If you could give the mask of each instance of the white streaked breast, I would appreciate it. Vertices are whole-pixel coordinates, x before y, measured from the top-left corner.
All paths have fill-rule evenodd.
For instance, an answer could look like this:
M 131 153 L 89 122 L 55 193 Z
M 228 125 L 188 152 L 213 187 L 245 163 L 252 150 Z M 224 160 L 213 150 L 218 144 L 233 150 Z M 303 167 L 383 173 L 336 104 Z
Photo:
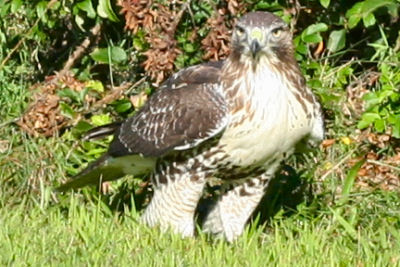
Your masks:
M 246 80 L 241 81 L 240 94 L 246 93 L 247 97 L 247 101 L 251 101 L 251 106 L 255 113 L 252 120 L 244 109 L 232 114 L 232 122 L 239 121 L 243 121 L 240 125 L 229 124 L 220 141 L 229 157 L 227 161 L 239 166 L 262 165 L 281 156 L 285 152 L 289 154 L 293 151 L 294 145 L 312 130 L 302 106 L 290 92 L 286 83 L 284 83 L 282 78 L 274 74 L 274 72 L 268 70 L 261 73 L 253 73 L 245 78 L 250 79 L 249 84 L 263 85 L 252 89 L 252 92 L 246 92 Z

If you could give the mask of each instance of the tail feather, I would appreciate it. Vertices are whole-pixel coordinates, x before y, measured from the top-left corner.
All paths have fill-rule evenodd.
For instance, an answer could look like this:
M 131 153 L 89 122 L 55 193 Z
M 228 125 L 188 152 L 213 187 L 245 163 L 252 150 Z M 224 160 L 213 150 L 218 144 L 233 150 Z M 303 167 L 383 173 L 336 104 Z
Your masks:
M 107 161 L 111 158 L 106 154 L 91 164 L 79 174 L 71 178 L 71 180 L 55 189 L 57 191 L 62 192 L 66 191 L 70 189 L 77 189 L 89 185 L 99 185 L 103 182 L 108 181 L 115 180 L 121 177 L 125 174 L 122 169 L 117 166 L 107 164 Z
M 102 182 L 115 180 L 127 174 L 131 174 L 137 176 L 148 174 L 154 169 L 155 165 L 156 159 L 152 158 L 144 158 L 139 155 L 129 155 L 122 157 L 112 157 L 107 153 L 91 164 L 79 174 L 71 178 L 71 180 L 55 189 L 61 192 L 71 189 L 77 189 L 89 185 L 100 185 Z
M 83 139 L 86 140 L 96 139 L 105 137 L 105 136 L 114 134 L 120 126 L 121 124 L 121 122 L 115 122 L 105 125 L 96 127 L 88 131 L 85 135 Z

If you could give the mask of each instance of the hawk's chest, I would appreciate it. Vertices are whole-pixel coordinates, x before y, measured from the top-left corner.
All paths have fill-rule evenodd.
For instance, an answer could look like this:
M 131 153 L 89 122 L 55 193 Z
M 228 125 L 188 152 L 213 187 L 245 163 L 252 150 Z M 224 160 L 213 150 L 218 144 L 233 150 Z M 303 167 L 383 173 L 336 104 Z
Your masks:
M 227 160 L 230 164 L 243 167 L 250 166 L 267 165 L 283 158 L 285 154 L 291 154 L 295 144 L 307 134 L 310 130 L 310 124 L 308 121 L 306 113 L 288 87 L 289 85 L 280 77 L 271 72 L 267 72 L 260 74 L 255 74 L 237 84 L 237 94 L 231 94 L 231 119 L 229 124 L 221 138 L 219 143 L 228 156 Z

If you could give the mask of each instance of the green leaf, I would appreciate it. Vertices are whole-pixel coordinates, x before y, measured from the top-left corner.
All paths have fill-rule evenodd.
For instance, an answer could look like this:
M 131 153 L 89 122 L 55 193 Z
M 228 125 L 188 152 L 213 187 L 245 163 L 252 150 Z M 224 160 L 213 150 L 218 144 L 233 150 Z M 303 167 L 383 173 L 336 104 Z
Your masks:
M 364 17 L 373 12 L 377 9 L 385 6 L 390 9 L 396 8 L 399 6 L 396 2 L 395 0 L 367 0 L 363 2 L 362 11 L 362 16 Z
M 358 123 L 357 127 L 360 129 L 364 129 L 371 125 L 372 124 L 377 120 L 381 119 L 380 115 L 376 113 L 368 112 L 367 112 L 363 114 L 361 119 Z
M 107 114 L 102 114 L 98 115 L 94 115 L 91 117 L 91 121 L 93 125 L 98 126 L 105 125 L 111 123 L 111 117 Z
M 60 108 L 62 115 L 71 119 L 75 118 L 77 114 L 73 109 L 71 106 L 64 102 L 60 102 Z
M 122 48 L 118 47 L 110 47 L 108 48 L 98 48 L 93 51 L 90 55 L 95 61 L 102 63 L 109 64 L 110 62 L 113 64 L 117 64 L 127 60 L 127 55 L 125 51 Z
M 115 13 L 114 12 L 111 5 L 110 0 L 99 0 L 99 3 L 97 7 L 97 12 L 99 16 L 103 18 L 107 18 L 112 21 L 114 22 L 118 22 L 119 20 Z
M 354 28 L 359 22 L 361 19 L 361 15 L 360 15 L 362 11 L 363 2 L 358 2 L 360 3 L 357 3 L 350 9 L 346 12 L 346 16 L 348 19 L 348 25 L 350 29 Z
M 302 40 L 307 43 L 318 43 L 322 41 L 322 38 L 320 34 L 318 33 L 309 35 L 303 37 Z
M 382 133 L 384 132 L 386 127 L 385 120 L 383 119 L 379 119 L 374 121 L 374 128 L 375 128 L 377 132 Z
M 396 138 L 400 138 L 400 114 L 394 114 L 390 116 L 388 120 L 390 123 L 392 127 L 392 135 Z
M 365 26 L 367 27 L 375 24 L 375 17 L 371 16 L 373 12 L 377 9 L 381 7 L 387 7 L 389 14 L 394 17 L 397 16 L 397 11 L 399 4 L 392 0 L 365 0 L 357 3 L 351 8 L 346 12 L 346 18 L 348 18 L 348 25 L 350 29 L 355 27 L 362 18 Z
M 328 50 L 334 53 L 344 48 L 346 43 L 346 33 L 345 29 L 343 29 L 341 30 L 333 31 L 330 33 L 328 42 L 327 47 Z
M 136 50 L 140 51 L 144 49 L 145 47 L 145 43 L 142 38 L 139 38 L 135 36 L 133 39 L 133 45 Z
M 320 3 L 324 8 L 328 8 L 329 4 L 330 4 L 330 0 L 320 0 Z
M 324 32 L 324 31 L 328 30 L 328 26 L 324 23 L 317 23 L 309 26 L 303 31 L 302 35 L 308 35 L 320 32 Z
M 47 18 L 46 14 L 48 2 L 46 1 L 40 1 L 36 6 L 36 11 L 38 18 L 40 18 L 43 22 L 47 22 Z
M 83 31 L 85 31 L 84 27 L 83 26 L 84 22 L 85 22 L 83 18 L 81 16 L 77 15 L 75 15 L 75 22 L 79 28 Z
M 22 0 L 13 0 L 11 3 L 11 13 L 14 13 L 18 11 L 22 5 L 22 3 L 23 5 Z
M 0 18 L 4 18 L 3 17 L 8 15 L 10 11 L 9 12 L 10 6 L 10 4 L 8 3 L 1 3 L 0 6 Z
M 296 47 L 296 52 L 297 52 L 303 55 L 307 55 L 308 51 L 308 49 L 307 45 L 303 42 L 301 40 L 301 36 L 297 36 L 294 40 L 294 43 Z
M 317 43 L 322 41 L 322 36 L 321 38 L 320 32 L 323 32 L 328 30 L 328 26 L 324 23 L 316 23 L 318 24 L 313 24 L 309 26 L 302 32 L 301 37 L 302 41 L 303 41 L 307 43 Z
M 59 90 L 57 91 L 57 95 L 61 97 L 65 97 L 68 98 L 73 101 L 79 103 L 80 101 L 80 94 L 77 92 L 68 88 L 64 88 L 66 89 Z
M 96 12 L 93 7 L 92 2 L 91 0 L 84 0 L 84 1 L 77 3 L 76 6 L 79 9 L 85 12 L 86 12 L 87 16 L 92 19 L 96 17 Z
M 88 88 L 85 88 L 79 92 L 79 102 L 82 103 L 83 103 L 88 92 Z
M 363 16 L 363 23 L 365 27 L 368 27 L 373 25 L 377 22 L 376 21 L 375 17 L 373 13 L 371 13 L 367 14 L 364 18 Z
M 350 195 L 351 190 L 354 184 L 355 179 L 357 176 L 359 170 L 364 163 L 365 161 L 365 159 L 358 161 L 349 171 L 346 177 L 344 182 L 342 191 L 342 195 L 339 201 L 339 204 L 342 205 L 346 203 L 347 202 Z
M 185 52 L 190 53 L 192 53 L 196 51 L 196 50 L 193 44 L 189 43 L 185 43 L 183 47 Z
M 119 113 L 123 113 L 128 111 L 132 108 L 132 104 L 129 100 L 125 99 L 120 99 L 122 100 L 117 100 L 112 103 L 113 108 L 114 106 L 115 111 Z
M 104 88 L 103 84 L 99 81 L 95 80 L 89 80 L 86 84 L 86 88 L 99 92 L 104 92 Z
M 85 154 L 89 156 L 96 155 L 100 155 L 106 152 L 108 150 L 104 148 L 94 148 L 92 149 L 91 149 Z
M 87 122 L 82 120 L 78 122 L 76 126 L 72 129 L 75 134 L 80 134 L 84 133 L 93 128 L 93 126 Z

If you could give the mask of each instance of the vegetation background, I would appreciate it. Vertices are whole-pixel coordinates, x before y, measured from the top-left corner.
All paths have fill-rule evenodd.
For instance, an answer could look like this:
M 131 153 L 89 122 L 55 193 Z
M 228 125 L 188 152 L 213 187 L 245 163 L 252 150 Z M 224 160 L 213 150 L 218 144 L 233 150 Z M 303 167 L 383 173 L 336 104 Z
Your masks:
M 232 266 L 400 266 L 400 41 L 399 0 L 332 1 L 328 0 L 263 0 L 259 1 L 217 0 L 199 1 L 147 0 L 50 0 L 0 0 L 0 265 L 5 266 L 73 265 L 118 266 L 125 265 L 176 266 L 221 264 Z M 143 226 L 137 222 L 142 208 L 151 194 L 148 181 L 137 177 L 127 177 L 98 189 L 88 188 L 75 193 L 55 194 L 52 189 L 76 173 L 106 150 L 110 139 L 89 142 L 81 140 L 83 134 L 92 127 L 123 119 L 135 113 L 162 81 L 181 68 L 209 60 L 224 59 L 229 53 L 230 30 L 238 16 L 252 10 L 270 11 L 282 17 L 292 27 L 297 58 L 310 87 L 321 100 L 325 113 L 327 136 L 319 150 L 309 154 L 293 156 L 286 164 L 269 189 L 266 197 L 243 236 L 233 245 L 211 238 L 201 233 L 194 239 L 186 239 Z

